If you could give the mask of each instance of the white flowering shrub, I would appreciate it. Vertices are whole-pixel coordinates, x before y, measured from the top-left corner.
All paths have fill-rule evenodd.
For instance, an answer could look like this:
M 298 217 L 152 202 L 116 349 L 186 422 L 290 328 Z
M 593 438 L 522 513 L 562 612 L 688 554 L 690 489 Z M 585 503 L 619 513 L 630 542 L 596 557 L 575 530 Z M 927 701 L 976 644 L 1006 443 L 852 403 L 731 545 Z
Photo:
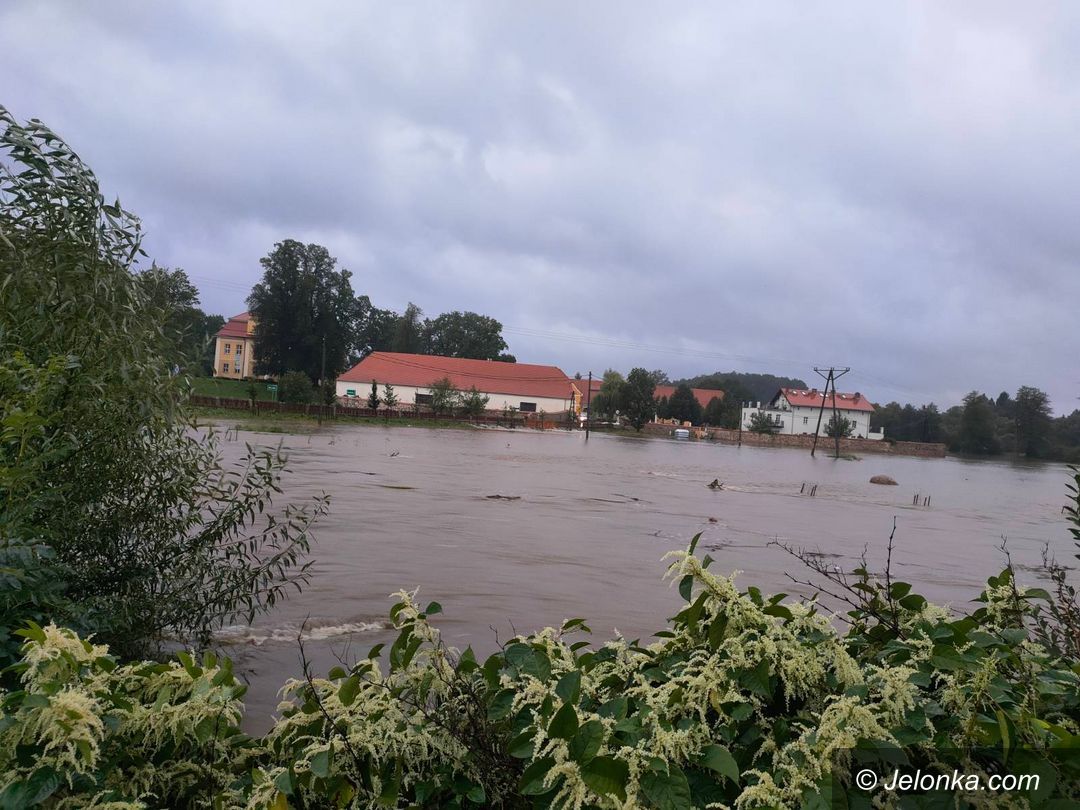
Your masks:
M 947 796 L 950 806 L 1065 807 L 1080 799 L 1080 758 L 1067 756 L 1080 742 L 1080 664 L 1039 641 L 1031 628 L 1047 592 L 1017 588 L 1009 570 L 989 581 L 977 610 L 962 618 L 929 605 L 905 583 L 879 582 L 864 571 L 851 588 L 863 598 L 848 612 L 846 633 L 815 602 L 738 590 L 732 578 L 713 574 L 692 547 L 671 556 L 669 573 L 687 603 L 651 644 L 619 638 L 593 644 L 581 618 L 513 639 L 485 661 L 445 647 L 431 620 L 442 608 L 433 602 L 421 610 L 414 593 L 400 593 L 390 614 L 400 634 L 388 651 L 377 646 L 365 660 L 317 679 L 309 673 L 284 685 L 279 721 L 263 739 L 252 740 L 239 733 L 242 691 L 226 662 L 207 657 L 201 666 L 184 654 L 177 663 L 117 665 L 104 648 L 57 627 L 28 627 L 17 673 L 22 688 L 0 699 L 0 807 L 234 807 L 257 808 L 390 807 L 729 808 L 873 806 L 850 778 L 861 767 L 984 774 L 1007 770 L 1041 775 L 1039 790 L 1011 794 Z

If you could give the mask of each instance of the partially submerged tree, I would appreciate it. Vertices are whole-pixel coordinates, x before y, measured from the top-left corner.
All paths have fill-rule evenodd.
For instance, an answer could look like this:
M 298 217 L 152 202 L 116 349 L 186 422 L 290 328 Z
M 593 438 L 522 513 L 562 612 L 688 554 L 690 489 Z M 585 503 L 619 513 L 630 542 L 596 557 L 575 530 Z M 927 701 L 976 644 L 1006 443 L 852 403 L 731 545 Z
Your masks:
M 655 413 L 655 403 L 654 398 L 655 384 L 649 372 L 642 368 L 633 368 L 627 378 L 624 390 L 624 413 L 631 426 L 640 431 L 646 423 L 652 419 Z
M 825 429 L 825 435 L 830 438 L 844 438 L 852 436 L 855 428 L 855 422 L 846 418 L 838 413 L 833 413 L 826 424 Z
M 371 380 L 371 388 L 367 400 L 367 407 L 373 410 L 377 410 L 381 401 L 376 380 Z
M 483 415 L 486 411 L 490 398 L 486 395 L 482 394 L 474 385 L 469 390 L 460 395 L 460 409 L 461 413 L 475 419 Z
M 778 432 L 778 425 L 769 414 L 758 411 L 756 411 L 751 414 L 749 422 L 749 431 L 754 433 L 767 434 L 774 434 Z

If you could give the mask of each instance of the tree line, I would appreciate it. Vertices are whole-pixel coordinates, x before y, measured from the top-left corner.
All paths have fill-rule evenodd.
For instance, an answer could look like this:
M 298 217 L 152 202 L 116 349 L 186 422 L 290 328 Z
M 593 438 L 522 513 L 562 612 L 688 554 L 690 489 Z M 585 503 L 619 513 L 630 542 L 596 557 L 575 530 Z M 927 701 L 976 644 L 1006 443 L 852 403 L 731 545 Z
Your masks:
M 1049 395 L 1033 386 L 1021 386 L 1013 396 L 1003 390 L 996 398 L 977 391 L 968 392 L 961 403 L 941 412 L 933 402 L 919 407 L 891 402 L 876 409 L 871 419 L 872 427 L 884 427 L 886 440 L 903 441 L 942 442 L 953 452 L 977 456 L 1019 455 L 1027 457 L 1072 462 L 1080 461 L 1080 409 L 1054 418 Z

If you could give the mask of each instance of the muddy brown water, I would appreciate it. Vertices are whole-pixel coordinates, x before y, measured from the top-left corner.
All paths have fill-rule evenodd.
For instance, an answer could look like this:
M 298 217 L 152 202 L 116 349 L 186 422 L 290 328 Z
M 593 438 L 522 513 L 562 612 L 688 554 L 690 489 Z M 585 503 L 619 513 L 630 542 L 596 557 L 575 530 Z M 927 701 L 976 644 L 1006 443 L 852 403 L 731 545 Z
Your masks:
M 785 574 L 807 575 L 799 563 L 768 543 L 778 540 L 820 551 L 828 563 L 850 571 L 867 545 L 872 569 L 879 569 L 894 516 L 897 521 L 893 573 L 932 600 L 965 608 L 987 577 L 1002 568 L 1001 541 L 1005 535 L 1014 560 L 1034 581 L 1044 542 L 1062 559 L 1071 559 L 1071 542 L 1062 514 L 1067 470 L 1063 465 L 865 456 L 858 460 L 837 460 L 800 451 L 592 435 L 486 430 L 445 430 L 351 425 L 330 427 L 309 435 L 241 432 L 223 447 L 227 461 L 240 458 L 244 444 L 283 445 L 290 458 L 283 501 L 299 502 L 324 491 L 332 497 L 330 512 L 317 527 L 310 584 L 249 627 L 225 627 L 219 639 L 249 682 L 247 727 L 254 732 L 268 728 L 282 682 L 300 671 L 296 635 L 305 626 L 305 648 L 317 673 L 393 638 L 385 619 L 394 590 L 419 588 L 419 601 L 438 600 L 445 609 L 438 622 L 449 644 L 485 655 L 514 634 L 584 616 L 600 639 L 617 630 L 629 638 L 650 636 L 678 608 L 679 596 L 663 580 L 662 556 L 702 532 L 699 548 L 715 557 L 714 572 L 742 571 L 738 583 L 771 592 L 804 593 Z M 891 475 L 900 486 L 869 484 L 875 474 Z M 915 492 L 932 499 L 929 507 L 911 505 Z M 802 485 L 818 485 L 815 498 L 799 494 Z M 720 491 L 706 486 L 715 478 L 724 484 Z

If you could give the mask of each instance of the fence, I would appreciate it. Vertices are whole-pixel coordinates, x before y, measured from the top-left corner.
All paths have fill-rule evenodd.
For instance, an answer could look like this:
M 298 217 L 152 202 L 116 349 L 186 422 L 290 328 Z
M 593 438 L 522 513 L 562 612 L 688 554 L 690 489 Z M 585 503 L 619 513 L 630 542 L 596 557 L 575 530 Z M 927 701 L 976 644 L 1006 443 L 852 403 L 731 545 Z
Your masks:
M 567 421 L 545 418 L 542 423 L 538 415 L 532 414 L 488 412 L 480 416 L 440 414 L 414 407 L 389 410 L 355 406 L 272 402 L 194 395 L 190 397 L 191 405 L 241 411 L 253 414 L 293 413 L 328 419 L 402 419 L 481 424 L 515 428 L 527 428 L 548 430 L 568 428 Z

